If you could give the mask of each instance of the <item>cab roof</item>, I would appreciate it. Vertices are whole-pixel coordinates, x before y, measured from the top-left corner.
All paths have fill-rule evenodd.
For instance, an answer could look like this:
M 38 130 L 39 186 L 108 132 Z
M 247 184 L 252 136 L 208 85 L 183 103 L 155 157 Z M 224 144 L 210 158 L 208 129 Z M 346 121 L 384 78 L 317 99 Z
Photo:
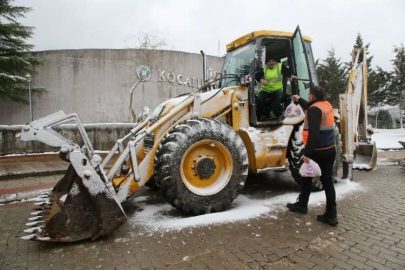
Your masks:
M 228 44 L 227 44 L 226 48 L 227 52 L 231 51 L 244 45 L 252 40 L 257 38 L 260 37 L 279 37 L 292 38 L 293 34 L 292 32 L 279 31 L 271 30 L 258 30 L 260 31 L 255 31 L 241 37 Z M 307 36 L 303 36 L 304 41 L 312 42 L 312 38 Z

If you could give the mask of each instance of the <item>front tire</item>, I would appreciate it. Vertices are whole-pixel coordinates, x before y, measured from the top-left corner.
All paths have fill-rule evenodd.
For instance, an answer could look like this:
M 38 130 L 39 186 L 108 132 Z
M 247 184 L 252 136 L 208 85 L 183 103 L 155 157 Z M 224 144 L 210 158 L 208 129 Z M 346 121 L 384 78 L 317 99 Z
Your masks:
M 289 167 L 291 174 L 296 183 L 300 186 L 301 186 L 301 175 L 299 174 L 299 170 L 301 166 L 303 163 L 303 158 L 304 154 L 305 146 L 302 139 L 303 123 L 302 123 L 298 125 L 295 125 L 288 145 L 287 158 L 288 156 Z
M 248 172 L 248 161 L 247 152 L 242 140 L 236 132 L 227 125 L 216 120 L 201 118 L 195 118 L 182 123 L 171 130 L 163 141 L 157 155 L 155 170 L 156 179 L 165 200 L 177 209 L 191 215 L 196 215 L 222 211 L 230 207 L 232 202 L 239 194 L 243 188 Z
M 291 136 L 288 148 L 288 158 L 290 171 L 292 176 L 297 184 L 301 186 L 301 176 L 299 173 L 300 168 L 303 163 L 303 159 L 305 147 L 303 143 L 302 138 L 303 122 L 302 124 L 294 126 L 293 134 Z M 336 156 L 333 168 L 333 176 L 335 181 L 338 176 L 338 172 L 342 161 L 342 146 L 341 135 L 336 125 L 334 131 L 336 150 Z M 320 177 L 314 177 L 312 181 L 312 189 L 315 191 L 319 191 L 323 189 L 323 186 L 320 180 Z

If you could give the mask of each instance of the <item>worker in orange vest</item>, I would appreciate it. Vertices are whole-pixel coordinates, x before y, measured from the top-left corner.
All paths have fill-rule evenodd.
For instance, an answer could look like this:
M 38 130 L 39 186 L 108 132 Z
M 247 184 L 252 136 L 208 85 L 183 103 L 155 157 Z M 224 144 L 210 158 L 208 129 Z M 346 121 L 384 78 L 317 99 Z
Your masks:
M 292 96 L 293 101 L 298 102 L 302 108 L 306 108 L 306 111 L 302 136 L 305 146 L 305 150 L 303 158 L 303 162 L 308 163 L 310 159 L 316 162 L 320 167 L 322 175 L 320 178 L 324 188 L 326 196 L 326 209 L 324 215 L 317 215 L 317 220 L 328 224 L 334 226 L 338 225 L 337 215 L 336 198 L 336 194 L 334 186 L 333 171 L 333 165 L 335 160 L 336 152 L 334 136 L 334 115 L 332 106 L 329 102 L 325 100 L 325 93 L 322 87 L 316 86 L 310 89 L 308 97 L 308 102 L 297 95 Z M 312 187 L 312 178 L 308 177 L 302 177 L 301 186 L 301 192 L 296 203 L 291 203 L 287 204 L 287 208 L 291 211 L 306 214 L 309 212 L 307 207 Z

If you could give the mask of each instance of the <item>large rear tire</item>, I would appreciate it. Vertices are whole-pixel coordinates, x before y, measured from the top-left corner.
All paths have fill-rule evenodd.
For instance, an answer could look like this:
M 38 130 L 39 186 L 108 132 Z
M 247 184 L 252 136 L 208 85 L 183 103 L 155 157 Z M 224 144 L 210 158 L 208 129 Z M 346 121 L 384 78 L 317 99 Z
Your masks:
M 239 194 L 243 188 L 248 172 L 248 161 L 247 152 L 242 140 L 236 132 L 227 125 L 216 120 L 201 118 L 197 118 L 186 121 L 172 129 L 162 142 L 156 157 L 155 173 L 156 179 L 165 200 L 177 209 L 191 215 L 197 215 L 222 211 L 230 207 L 232 202 Z
M 340 170 L 341 167 L 343 163 L 343 151 L 342 147 L 343 147 L 342 141 L 342 137 L 340 133 L 340 131 L 337 125 L 335 125 L 334 134 L 335 138 L 336 152 L 336 156 L 333 168 L 334 180 L 336 182 L 340 179 L 339 175 L 341 175 Z

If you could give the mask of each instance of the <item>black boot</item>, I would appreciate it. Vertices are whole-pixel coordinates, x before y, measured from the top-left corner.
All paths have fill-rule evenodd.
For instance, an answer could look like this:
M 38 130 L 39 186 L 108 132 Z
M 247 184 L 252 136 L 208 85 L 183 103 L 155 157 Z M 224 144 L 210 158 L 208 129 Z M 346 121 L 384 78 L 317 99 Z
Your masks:
M 336 205 L 330 206 L 329 207 L 327 204 L 325 213 L 323 215 L 319 215 L 317 216 L 317 220 L 321 222 L 326 223 L 332 226 L 337 226 L 338 222 L 337 215 L 337 209 Z
M 308 205 L 308 200 L 304 200 L 300 194 L 297 199 L 296 203 L 289 203 L 288 202 L 287 207 L 290 211 L 299 213 L 303 214 L 307 214 L 308 212 L 307 203 Z

